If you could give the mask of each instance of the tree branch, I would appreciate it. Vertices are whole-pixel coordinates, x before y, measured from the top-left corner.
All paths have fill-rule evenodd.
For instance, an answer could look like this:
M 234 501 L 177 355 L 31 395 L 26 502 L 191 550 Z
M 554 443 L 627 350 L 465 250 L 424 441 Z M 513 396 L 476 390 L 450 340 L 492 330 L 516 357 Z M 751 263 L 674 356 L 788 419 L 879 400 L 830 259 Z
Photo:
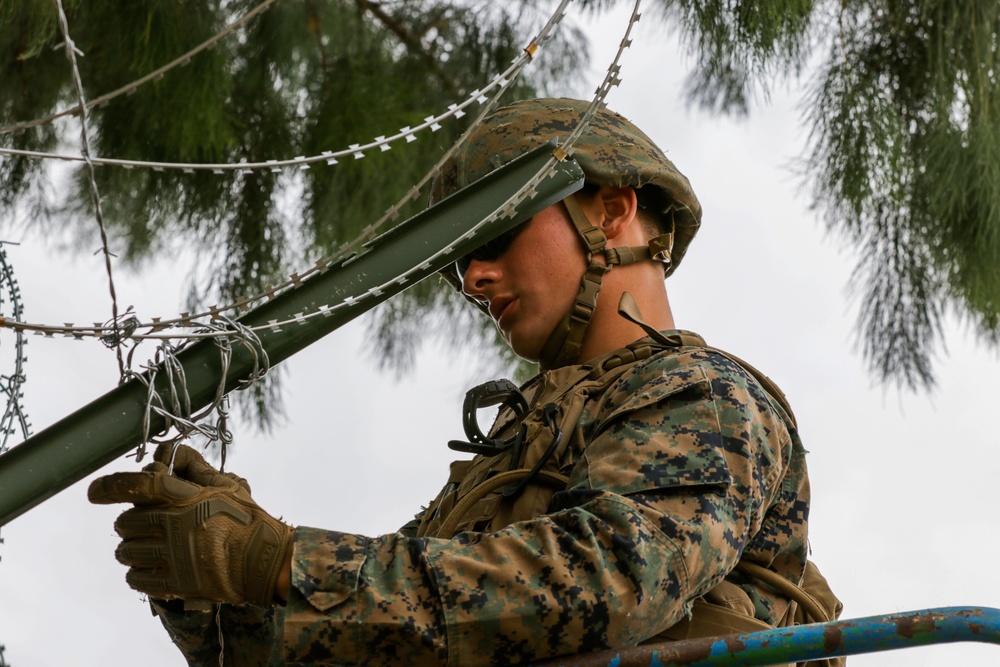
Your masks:
M 363 11 L 367 10 L 391 32 L 395 34 L 406 46 L 410 52 L 423 58 L 428 67 L 440 80 L 445 87 L 450 91 L 457 94 L 459 91 L 456 83 L 441 66 L 437 58 L 425 49 L 418 37 L 408 30 L 406 26 L 384 10 L 380 4 L 371 0 L 355 0 L 356 5 Z

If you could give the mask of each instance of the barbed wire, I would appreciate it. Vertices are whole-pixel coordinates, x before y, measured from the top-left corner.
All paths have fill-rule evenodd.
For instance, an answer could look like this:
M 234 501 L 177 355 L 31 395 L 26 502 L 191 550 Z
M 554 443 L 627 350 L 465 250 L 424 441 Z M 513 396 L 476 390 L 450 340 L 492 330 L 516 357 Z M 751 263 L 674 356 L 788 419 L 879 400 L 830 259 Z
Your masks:
M 474 91 L 464 105 L 450 105 L 447 113 L 431 118 L 442 119 L 448 114 L 464 114 L 464 108 L 473 101 L 481 101 L 484 107 L 473 123 L 413 188 L 412 188 L 375 223 L 367 227 L 352 241 L 342 246 L 334 254 L 316 261 L 310 268 L 300 272 L 292 273 L 288 279 L 275 286 L 269 286 L 261 293 L 240 299 L 231 304 L 222 306 L 214 305 L 199 313 L 181 313 L 179 317 L 170 319 L 155 317 L 148 322 L 140 323 L 132 318 L 117 319 L 112 323 L 95 323 L 90 327 L 66 323 L 59 325 L 36 324 L 0 319 L 0 325 L 50 337 L 58 335 L 80 340 L 91 337 L 106 338 L 196 338 L 205 336 L 177 333 L 179 329 L 203 327 L 204 318 L 214 318 L 223 313 L 244 313 L 255 304 L 273 299 L 278 295 L 301 284 L 305 280 L 328 269 L 335 263 L 358 251 L 363 244 L 373 239 L 389 221 L 395 219 L 404 205 L 416 197 L 454 153 L 460 144 L 498 103 L 503 94 L 516 80 L 523 68 L 533 60 L 538 50 L 551 36 L 554 29 L 566 15 L 565 10 L 571 0 L 562 0 L 543 27 L 507 70 L 494 78 L 490 84 L 481 90 Z M 429 120 L 423 124 L 433 130 L 436 123 Z M 157 335 L 157 332 L 170 330 L 171 335 Z M 135 334 L 136 330 L 145 330 L 147 335 Z M 493 94 L 491 99 L 484 98 L 487 93 Z
M 223 444 L 223 456 L 231 436 L 225 423 L 228 416 L 225 386 L 234 340 L 248 349 L 255 356 L 254 371 L 240 383 L 247 386 L 266 374 L 270 362 L 256 332 L 265 330 L 280 331 L 282 327 L 303 323 L 312 318 L 331 315 L 338 310 L 351 307 L 366 299 L 379 296 L 394 286 L 407 283 L 415 273 L 425 270 L 436 259 L 453 253 L 457 244 L 475 237 L 484 227 L 499 217 L 512 217 L 520 203 L 535 194 L 541 181 L 550 176 L 557 163 L 572 155 L 574 144 L 599 108 L 603 105 L 610 90 L 621 83 L 620 57 L 631 44 L 631 30 L 640 17 L 638 10 L 640 2 L 636 0 L 625 34 L 602 82 L 596 90 L 590 106 L 574 129 L 541 170 L 511 197 L 463 235 L 437 252 L 422 265 L 410 268 L 394 278 L 361 294 L 346 297 L 340 303 L 321 305 L 310 313 L 298 313 L 291 319 L 281 321 L 273 320 L 257 327 L 247 327 L 227 317 L 217 307 L 209 310 L 213 317 L 208 326 L 197 323 L 187 314 L 170 323 L 155 320 L 149 325 L 138 324 L 132 316 L 116 320 L 113 326 L 95 324 L 93 328 L 62 327 L 63 334 L 78 338 L 95 335 L 106 337 L 123 335 L 130 340 L 159 339 L 160 345 L 152 363 L 144 367 L 145 373 L 128 373 L 129 378 L 137 378 L 147 386 L 147 404 L 144 418 L 143 443 L 136 450 L 137 459 L 142 460 L 147 443 L 177 442 L 197 433 L 211 441 L 220 440 Z M 170 341 L 178 339 L 192 340 L 211 337 L 219 348 L 222 370 L 215 396 L 207 407 L 192 415 L 183 368 L 177 359 L 179 348 Z M 165 424 L 159 433 L 164 434 L 175 428 L 178 434 L 164 441 L 151 431 L 152 414 L 160 416 Z M 156 391 L 156 378 L 161 372 L 166 378 L 166 397 Z M 182 334 L 173 330 L 182 321 L 186 327 L 201 326 L 200 330 Z M 297 286 L 303 282 L 304 275 L 295 274 L 285 285 Z M 202 423 L 213 411 L 219 416 L 214 426 Z M 320 261 L 311 271 L 326 270 L 332 261 Z M 550 22 L 556 20 L 570 0 L 563 0 Z M 12 328 L 28 326 L 8 321 L 3 323 Z M 265 295 L 269 299 L 278 295 L 276 289 Z M 152 333 L 138 333 L 141 328 L 151 329 Z M 54 331 L 38 332 L 53 335 Z
M 86 105 L 86 110 L 106 104 L 115 98 L 135 92 L 139 87 L 148 82 L 162 78 L 167 72 L 180 66 L 187 65 L 193 57 L 213 46 L 224 37 L 241 27 L 250 20 L 270 7 L 277 0 L 266 0 L 262 3 L 212 37 L 163 66 L 136 80 L 111 92 L 93 99 Z M 48 124 L 62 117 L 78 115 L 80 112 L 79 105 L 48 116 L 28 121 L 22 122 L 0 129 L 0 135 L 11 133 L 29 128 Z
M 91 161 L 96 165 L 129 168 L 144 168 L 156 171 L 179 170 L 188 173 L 199 171 L 209 171 L 221 174 L 228 171 L 249 172 L 256 170 L 268 170 L 276 173 L 292 166 L 307 170 L 311 164 L 324 162 L 328 165 L 335 165 L 343 158 L 363 159 L 368 151 L 377 149 L 381 152 L 390 151 L 393 144 L 403 141 L 409 143 L 416 140 L 416 134 L 427 129 L 437 133 L 443 121 L 464 116 L 468 107 L 474 103 L 484 104 L 487 100 L 486 95 L 499 86 L 505 89 L 513 72 L 520 70 L 530 57 L 524 54 L 515 58 L 505 71 L 495 76 L 485 88 L 472 91 L 462 102 L 450 104 L 444 112 L 424 118 L 423 122 L 413 127 L 407 126 L 392 135 L 382 135 L 364 144 L 357 143 L 335 151 L 324 151 L 317 155 L 259 161 L 255 162 L 191 163 L 133 160 L 103 157 L 92 157 Z M 75 162 L 86 162 L 85 156 L 0 147 L 0 154 Z
M 193 413 L 184 367 L 177 356 L 181 348 L 166 340 L 161 342 L 152 361 L 142 367 L 143 373 L 127 370 L 127 380 L 135 379 L 147 387 L 147 398 L 143 421 L 143 440 L 135 452 L 136 460 L 141 461 L 145 456 L 147 444 L 175 444 L 196 434 L 204 437 L 209 442 L 220 441 L 223 466 L 227 448 L 234 439 L 228 427 L 229 410 L 226 382 L 234 350 L 234 342 L 248 350 L 254 360 L 249 376 L 239 379 L 237 388 L 243 389 L 266 376 L 270 368 L 269 357 L 258 336 L 253 330 L 229 318 L 220 317 L 208 325 L 214 332 L 213 340 L 219 350 L 220 360 L 219 383 L 212 401 L 198 412 Z M 154 413 L 164 420 L 164 426 L 157 432 L 152 432 L 152 421 Z M 165 377 L 166 397 L 157 390 L 157 377 Z M 205 420 L 214 413 L 218 416 L 214 425 L 206 424 Z M 159 437 L 173 430 L 177 433 L 169 438 Z
M 319 260 L 303 273 L 293 273 L 289 279 L 277 287 L 270 287 L 260 295 L 243 299 L 225 307 L 213 306 L 201 314 L 182 313 L 180 317 L 169 320 L 154 318 L 148 323 L 133 323 L 133 331 L 127 338 L 137 340 L 199 339 L 220 335 L 208 329 L 184 333 L 179 329 L 205 327 L 198 318 L 215 317 L 231 310 L 245 312 L 256 301 L 271 300 L 283 292 L 301 285 L 304 280 L 315 274 L 325 272 L 336 262 L 351 253 L 342 249 L 330 257 Z M 573 145 L 600 106 L 604 104 L 607 94 L 621 83 L 621 56 L 631 44 L 631 31 L 641 17 L 637 0 L 617 52 L 581 121 L 561 147 L 567 157 L 571 155 Z M 280 321 L 275 320 L 253 328 L 254 331 L 275 330 L 321 316 L 329 316 L 342 309 L 353 306 L 367 298 L 380 295 L 395 283 L 402 284 L 423 267 L 417 267 L 362 294 L 347 297 L 337 304 L 320 305 L 312 313 L 301 313 L 292 319 Z M 91 327 L 78 327 L 70 323 L 63 325 L 41 325 L 0 320 L 0 325 L 20 329 L 47 336 L 60 335 L 77 339 L 106 336 L 118 329 L 96 323 Z M 452 252 L 456 243 L 473 237 L 497 215 L 493 215 L 486 218 L 459 239 L 435 255 L 433 259 Z M 564 16 L 563 11 L 569 0 L 563 0 L 546 27 L 552 26 Z M 356 246 L 360 240 L 372 236 L 370 227 L 349 246 Z M 539 181 L 532 179 L 532 188 Z
M 24 408 L 22 386 L 26 380 L 25 368 L 26 356 L 25 349 L 27 342 L 23 332 L 14 330 L 13 351 L 13 364 L 9 375 L 0 375 L 0 391 L 6 398 L 3 416 L 0 420 L 0 454 L 8 449 L 8 441 L 19 430 L 24 439 L 30 436 L 31 426 Z M 0 314 L 8 309 L 4 307 L 4 295 L 9 302 L 9 311 L 16 319 L 23 316 L 19 285 L 7 257 L 6 251 L 0 241 Z
M 79 108 L 82 155 L 87 166 L 88 184 L 96 219 L 98 224 L 102 246 L 100 251 L 104 253 L 105 265 L 112 305 L 112 319 L 117 322 L 119 317 L 116 292 L 111 261 L 112 254 L 109 249 L 102 208 L 100 195 L 96 181 L 96 173 L 91 154 L 91 148 L 87 126 L 87 106 L 76 56 L 79 51 L 71 37 L 62 0 L 56 0 L 59 27 L 63 36 L 66 56 L 70 64 L 73 82 L 77 95 Z M 121 343 L 117 342 L 114 346 L 119 368 L 119 377 L 124 379 L 125 369 Z

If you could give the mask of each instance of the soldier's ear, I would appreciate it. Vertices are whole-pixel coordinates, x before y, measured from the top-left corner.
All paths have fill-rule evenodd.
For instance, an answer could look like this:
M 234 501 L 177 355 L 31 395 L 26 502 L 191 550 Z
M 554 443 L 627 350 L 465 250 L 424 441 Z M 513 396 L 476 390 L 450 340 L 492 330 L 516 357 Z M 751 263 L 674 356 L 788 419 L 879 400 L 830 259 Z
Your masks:
M 626 186 L 620 187 L 602 186 L 595 196 L 593 201 L 600 219 L 600 227 L 609 241 L 618 237 L 634 225 L 638 225 L 638 204 L 635 189 Z

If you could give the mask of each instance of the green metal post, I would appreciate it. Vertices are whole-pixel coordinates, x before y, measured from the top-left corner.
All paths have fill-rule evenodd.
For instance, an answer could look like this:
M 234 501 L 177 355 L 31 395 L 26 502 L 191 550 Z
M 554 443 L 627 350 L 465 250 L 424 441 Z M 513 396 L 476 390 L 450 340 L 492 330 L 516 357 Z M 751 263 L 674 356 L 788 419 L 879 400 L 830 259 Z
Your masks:
M 558 163 L 549 176 L 541 180 L 512 216 L 495 218 L 472 237 L 469 231 L 505 203 L 550 163 L 553 145 L 546 145 L 524 156 L 369 242 L 360 253 L 284 292 L 243 316 L 240 323 L 251 328 L 289 320 L 295 323 L 256 332 L 273 366 L 399 292 L 428 277 L 470 251 L 582 187 L 584 174 L 573 160 Z M 135 378 L 108 393 L 0 456 L 0 527 L 142 443 L 147 387 Z M 184 367 L 192 413 L 212 403 L 223 371 L 214 341 L 205 339 L 182 350 L 177 357 Z M 226 382 L 227 392 L 252 373 L 255 361 L 251 352 L 235 344 Z M 162 373 L 157 373 L 157 389 L 163 396 L 167 389 Z M 154 433 L 164 427 L 163 419 L 154 415 L 151 426 Z

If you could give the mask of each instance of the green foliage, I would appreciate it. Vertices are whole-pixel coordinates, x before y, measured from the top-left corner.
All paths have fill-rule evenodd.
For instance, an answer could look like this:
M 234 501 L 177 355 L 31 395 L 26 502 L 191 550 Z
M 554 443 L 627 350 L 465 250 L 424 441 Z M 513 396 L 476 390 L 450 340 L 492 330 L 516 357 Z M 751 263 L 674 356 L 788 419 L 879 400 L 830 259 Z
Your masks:
M 777 76 L 785 76 L 798 73 L 807 55 L 806 48 L 815 2 L 811 0 L 661 0 L 658 6 L 669 23 L 677 25 L 690 51 L 698 61 L 685 86 L 685 96 L 705 110 L 745 115 L 749 112 L 750 102 L 758 87 L 766 97 L 770 80 Z
M 996 342 L 1000 315 L 1000 150 L 1000 57 L 998 50 L 1000 6 L 995 3 L 930 1 L 876 2 L 857 0 L 844 3 L 829 60 L 818 76 L 809 108 L 814 135 L 808 171 L 814 180 L 816 203 L 824 210 L 830 227 L 841 231 L 861 252 L 854 285 L 861 301 L 860 338 L 872 371 L 880 380 L 892 380 L 913 388 L 933 385 L 930 359 L 940 340 L 941 319 L 949 307 L 970 319 L 983 337 Z
M 508 3 L 419 0 L 383 3 L 368 0 L 280 0 L 229 37 L 158 79 L 91 111 L 88 119 L 95 154 L 118 158 L 168 162 L 225 163 L 282 159 L 340 149 L 415 126 L 486 84 L 509 65 L 548 17 L 549 5 L 529 0 Z M 451 122 L 435 133 L 423 131 L 414 142 L 397 142 L 389 152 L 374 150 L 331 167 L 320 162 L 300 172 L 185 172 L 99 167 L 96 176 L 113 248 L 125 262 L 137 263 L 180 246 L 198 249 L 197 281 L 190 286 L 188 307 L 235 301 L 282 280 L 287 273 L 351 240 L 401 198 L 457 137 L 462 124 Z M 77 60 L 89 100 L 126 85 L 195 47 L 259 4 L 260 0 L 171 0 L 83 2 L 64 1 L 72 38 L 84 55 Z M 54 4 L 25 0 L 0 0 L 0 127 L 45 116 L 78 104 L 64 52 Z M 61 230 L 87 237 L 96 228 L 86 173 L 76 168 L 68 192 L 46 197 L 44 164 L 40 160 L 0 159 L 0 204 L 26 206 L 32 223 L 51 218 Z M 382 345 L 376 348 L 380 364 L 401 370 L 428 330 L 413 321 L 438 324 L 450 298 L 430 281 L 423 291 L 396 300 L 376 321 Z M 534 64 L 508 94 L 511 99 L 536 95 L 584 64 L 581 35 L 569 29 L 546 44 L 547 57 Z M 74 119 L 0 135 L 1 145 L 44 151 L 79 145 Z M 272 400 L 277 387 L 271 383 L 244 401 L 260 408 Z M 402 210 L 405 217 L 424 207 L 418 200 Z M 435 310 L 424 319 L 412 317 L 424 308 Z M 471 329 L 483 333 L 483 324 L 467 320 Z
M 39 109 L 51 109 L 61 100 L 61 91 L 70 83 L 64 56 L 50 48 L 58 31 L 55 3 L 35 3 L 0 0 L 0 47 L 0 119 L 34 119 Z M 7 210 L 19 201 L 30 207 L 36 217 L 44 210 L 45 173 L 41 161 L 28 158 L 8 157 L 0 161 L 0 205 Z M 4 145 L 19 149 L 44 151 L 53 149 L 58 141 L 55 131 L 50 125 L 11 135 Z
M 930 387 L 943 316 L 951 310 L 968 319 L 985 341 L 997 344 L 1000 334 L 1000 135 L 1000 3 L 973 0 L 660 0 L 654 5 L 671 30 L 677 30 L 696 62 L 685 89 L 689 101 L 711 112 L 742 115 L 777 82 L 799 75 L 810 58 L 818 70 L 804 108 L 812 139 L 804 173 L 827 224 L 857 249 L 859 259 L 853 285 L 861 303 L 858 337 L 874 376 L 912 388 Z M 537 0 L 512 2 L 421 0 L 281 0 L 234 34 L 159 80 L 90 113 L 95 149 L 101 155 L 149 160 L 207 162 L 256 161 L 333 151 L 416 125 L 500 73 L 540 26 L 554 4 Z M 462 130 L 454 122 L 411 143 L 299 172 L 203 173 L 99 168 L 97 176 L 115 249 L 126 261 L 137 262 L 182 243 L 201 252 L 190 305 L 241 298 L 350 240 L 405 194 Z M 124 85 L 193 47 L 257 5 L 258 0 L 166 0 L 89 2 L 64 0 L 90 98 Z M 53 5 L 29 0 L 0 0 L 0 126 L 40 117 L 76 104 Z M 495 346 L 496 332 L 457 296 L 427 283 L 382 307 L 372 321 L 372 350 L 382 366 L 403 371 L 426 336 L 472 340 L 473 347 Z M 63 197 L 47 196 L 47 171 L 37 159 L 0 159 L 0 205 L 11 211 L 16 204 L 34 221 L 59 212 L 60 226 L 93 231 L 90 197 L 79 170 Z M 585 37 L 565 25 L 509 97 L 525 97 L 568 86 L 585 61 Z M 62 121 L 0 136 L 1 144 L 38 151 L 76 144 L 76 121 Z M 617 0 L 582 0 L 591 11 L 602 12 Z M 269 403 L 272 384 L 250 402 Z M 403 210 L 405 217 L 423 206 L 418 200 Z

